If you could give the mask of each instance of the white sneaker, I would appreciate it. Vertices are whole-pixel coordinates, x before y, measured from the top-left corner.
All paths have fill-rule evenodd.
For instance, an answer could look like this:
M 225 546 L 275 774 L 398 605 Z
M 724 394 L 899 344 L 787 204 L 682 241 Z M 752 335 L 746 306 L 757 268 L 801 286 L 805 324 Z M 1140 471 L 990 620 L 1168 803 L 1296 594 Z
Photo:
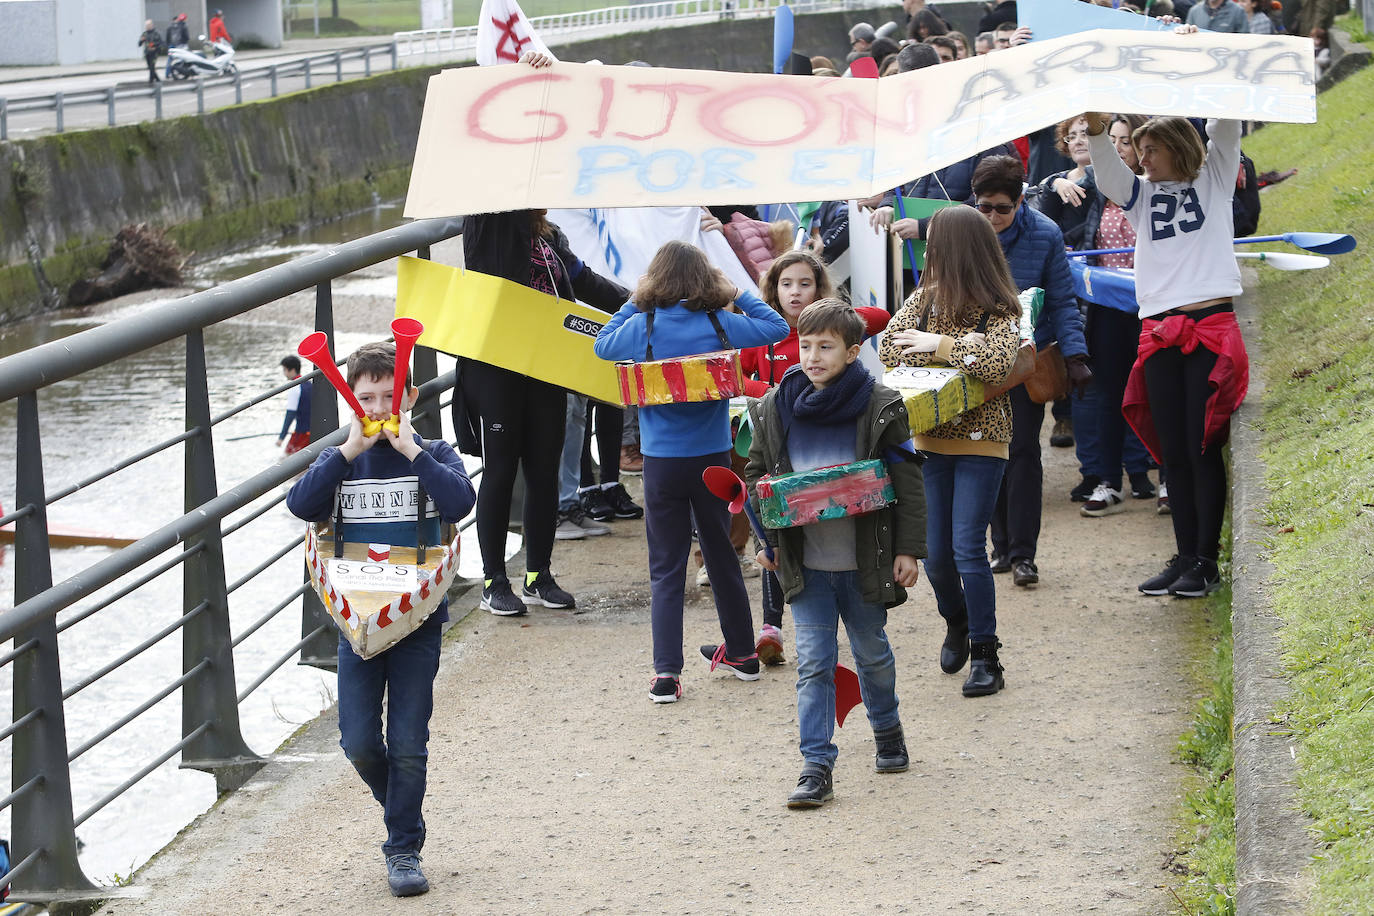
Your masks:
M 706 567 L 704 565 L 697 569 L 696 578 L 696 583 L 698 587 L 710 587 L 710 581 Z
M 1104 483 L 1099 483 L 1089 498 L 1083 505 L 1080 510 L 1081 515 L 1088 517 L 1100 517 L 1121 512 L 1126 508 L 1121 491 L 1111 488 Z
M 1165 483 L 1161 482 L 1158 488 L 1156 505 L 1156 511 L 1158 515 L 1169 515 L 1171 512 L 1167 487 Z
M 740 555 L 741 570 L 743 578 L 747 579 L 760 577 L 762 572 L 762 567 L 758 565 L 754 559 L 746 554 Z

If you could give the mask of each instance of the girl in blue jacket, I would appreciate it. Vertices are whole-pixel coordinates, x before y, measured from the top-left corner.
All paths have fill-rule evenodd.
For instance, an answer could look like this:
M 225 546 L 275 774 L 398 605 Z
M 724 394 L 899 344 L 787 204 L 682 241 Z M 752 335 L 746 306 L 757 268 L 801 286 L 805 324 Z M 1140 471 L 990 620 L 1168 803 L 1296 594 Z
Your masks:
M 736 553 L 730 543 L 727 505 L 705 487 L 701 473 L 710 466 L 730 466 L 731 437 L 728 400 L 643 407 L 639 410 L 645 511 L 652 598 L 651 618 L 655 673 L 649 696 L 656 703 L 674 703 L 681 695 L 680 677 L 683 665 L 683 595 L 693 519 L 710 580 L 725 643 L 700 647 L 712 669 L 722 665 L 743 680 L 757 680 L 760 668 L 754 645 L 750 607 Z M 756 296 L 739 290 L 695 246 L 674 240 L 657 251 L 633 296 L 599 333 L 593 350 L 602 359 L 645 361 L 694 355 L 725 349 L 762 346 L 782 340 L 790 330 L 785 319 Z M 724 311 L 733 302 L 743 314 Z

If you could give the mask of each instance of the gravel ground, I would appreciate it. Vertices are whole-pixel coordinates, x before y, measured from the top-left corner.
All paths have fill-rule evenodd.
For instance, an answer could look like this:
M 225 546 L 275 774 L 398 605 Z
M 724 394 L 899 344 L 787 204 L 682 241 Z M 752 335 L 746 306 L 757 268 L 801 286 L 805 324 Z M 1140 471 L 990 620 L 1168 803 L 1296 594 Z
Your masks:
M 1153 502 L 1129 501 L 1128 512 L 1104 519 L 1082 519 L 1065 494 L 1077 478 L 1071 450 L 1046 449 L 1046 503 L 1038 588 L 1023 589 L 998 576 L 999 619 L 1008 689 L 992 698 L 966 699 L 936 662 L 943 629 L 924 581 L 889 618 L 912 768 L 903 775 L 872 772 L 873 737 L 859 709 L 837 735 L 836 799 L 817 811 L 789 811 L 783 803 L 799 772 L 789 618 L 789 663 L 748 684 L 691 663 L 694 647 L 720 638 L 708 592 L 689 585 L 686 628 L 689 662 L 682 702 L 662 707 L 649 703 L 650 641 L 642 522 L 618 522 L 613 537 L 558 544 L 554 571 L 579 597 L 580 609 L 506 620 L 472 612 L 451 631 L 438 681 L 431 747 L 425 866 L 434 890 L 424 897 L 393 902 L 384 880 L 381 813 L 339 752 L 333 714 L 321 716 L 250 783 L 196 822 L 138 875 L 128 897 L 101 908 L 108 914 L 337 913 L 399 910 L 419 914 L 832 912 L 1041 914 L 1170 912 L 1164 869 L 1183 773 L 1172 752 L 1194 699 L 1188 670 L 1197 646 L 1199 604 L 1141 597 L 1134 588 L 1172 552 L 1168 519 L 1155 516 Z

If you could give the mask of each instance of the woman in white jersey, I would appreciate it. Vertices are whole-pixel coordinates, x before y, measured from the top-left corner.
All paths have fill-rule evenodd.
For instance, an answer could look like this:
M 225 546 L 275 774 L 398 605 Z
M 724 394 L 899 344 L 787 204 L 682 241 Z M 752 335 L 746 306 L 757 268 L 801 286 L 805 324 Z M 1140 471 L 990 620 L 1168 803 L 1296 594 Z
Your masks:
M 1138 586 L 1144 594 L 1200 598 L 1219 587 L 1217 561 L 1228 486 L 1222 451 L 1228 436 L 1230 415 L 1243 399 L 1248 383 L 1248 361 L 1231 300 L 1243 290 L 1233 250 L 1232 200 L 1239 168 L 1240 122 L 1209 120 L 1206 148 L 1189 120 L 1172 117 L 1152 119 L 1132 134 L 1143 174 L 1137 177 L 1122 161 L 1107 134 L 1107 115 L 1089 117 L 1090 146 L 1098 188 L 1122 207 L 1136 235 L 1135 271 L 1139 313 L 1143 321 L 1139 349 L 1123 403 L 1125 416 L 1167 473 L 1177 553 L 1162 572 Z M 1178 31 L 1196 31 L 1195 27 L 1181 26 Z

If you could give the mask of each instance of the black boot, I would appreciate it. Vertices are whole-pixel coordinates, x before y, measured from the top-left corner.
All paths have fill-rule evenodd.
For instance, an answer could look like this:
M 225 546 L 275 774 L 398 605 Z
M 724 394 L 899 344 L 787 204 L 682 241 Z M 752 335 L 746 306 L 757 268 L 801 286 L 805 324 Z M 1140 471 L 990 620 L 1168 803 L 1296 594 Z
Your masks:
M 908 771 L 909 760 L 901 725 L 897 726 L 874 733 L 876 749 L 875 758 L 875 770 L 879 773 L 895 773 Z
M 787 803 L 788 808 L 811 808 L 818 807 L 833 798 L 833 781 L 831 768 L 820 764 L 805 762 L 796 789 L 788 796 Z
M 965 617 L 961 624 L 956 625 L 947 621 L 947 632 L 941 647 L 940 658 L 940 667 L 946 674 L 954 674 L 961 670 L 968 660 L 970 652 L 967 618 Z
M 971 644 L 971 664 L 970 673 L 962 688 L 963 696 L 969 697 L 992 695 L 1005 687 L 1002 667 L 999 662 L 997 650 L 1001 647 L 1000 641 L 978 641 Z

